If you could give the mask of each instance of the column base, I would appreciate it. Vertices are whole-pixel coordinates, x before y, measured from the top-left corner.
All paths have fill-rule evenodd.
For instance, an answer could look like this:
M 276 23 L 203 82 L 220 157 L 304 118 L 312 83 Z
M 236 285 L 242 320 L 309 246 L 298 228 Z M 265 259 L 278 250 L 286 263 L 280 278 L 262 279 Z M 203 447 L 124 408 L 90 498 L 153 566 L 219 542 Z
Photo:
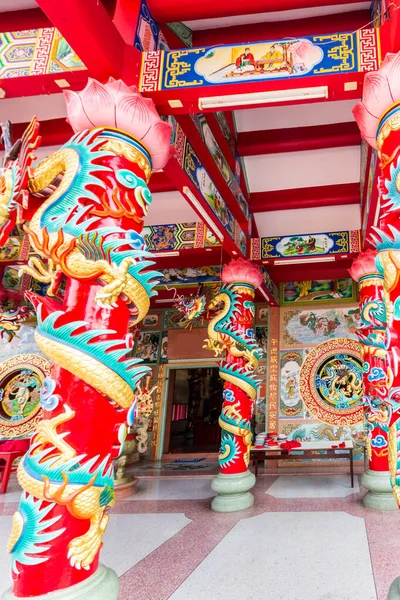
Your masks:
M 247 509 L 254 505 L 254 497 L 249 491 L 255 484 L 256 480 L 255 476 L 252 472 L 248 471 L 238 474 L 227 475 L 219 473 L 213 480 L 211 486 L 213 491 L 218 494 L 213 500 L 211 506 L 212 510 L 216 512 L 232 512 Z
M 390 511 L 398 510 L 398 506 L 394 498 L 392 487 L 390 481 L 390 476 L 388 471 L 374 471 L 367 469 L 365 473 L 362 475 L 361 484 L 369 490 L 363 497 L 362 502 L 364 506 L 375 510 Z
M 391 585 L 387 596 L 387 600 L 400 600 L 400 577 L 395 579 Z
M 94 574 L 84 581 L 71 587 L 41 595 L 27 598 L 33 600 L 117 600 L 119 592 L 119 580 L 117 575 L 113 570 L 99 564 L 99 567 Z M 11 590 L 7 590 L 1 597 L 2 600 L 24 600 L 19 597 L 14 596 Z
M 132 476 L 130 476 L 122 479 L 117 482 L 115 482 L 114 489 L 117 501 L 123 498 L 129 497 L 135 494 L 137 490 L 136 491 L 136 486 L 138 483 L 140 481 Z

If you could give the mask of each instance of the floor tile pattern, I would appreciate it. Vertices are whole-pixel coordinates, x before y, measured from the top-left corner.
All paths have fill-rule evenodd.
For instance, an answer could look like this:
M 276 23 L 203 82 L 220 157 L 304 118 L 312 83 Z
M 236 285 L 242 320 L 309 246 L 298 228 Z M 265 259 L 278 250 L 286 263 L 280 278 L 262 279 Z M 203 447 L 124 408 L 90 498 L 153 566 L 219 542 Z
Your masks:
M 143 476 L 138 483 L 136 496 L 119 501 L 113 509 L 101 561 L 117 570 L 121 584 L 119 600 L 229 600 L 237 598 L 287 600 L 385 600 L 391 581 L 400 574 L 400 512 L 379 512 L 363 508 L 361 501 L 365 489 L 357 487 L 352 490 L 347 475 L 261 475 L 254 488 L 255 504 L 251 509 L 232 514 L 217 514 L 210 511 L 211 477 L 185 474 L 184 477 Z M 19 495 L 16 480 L 12 480 L 9 494 L 0 497 L 0 595 L 9 583 L 8 567 L 9 561 L 5 548 L 11 525 L 11 516 L 16 509 Z

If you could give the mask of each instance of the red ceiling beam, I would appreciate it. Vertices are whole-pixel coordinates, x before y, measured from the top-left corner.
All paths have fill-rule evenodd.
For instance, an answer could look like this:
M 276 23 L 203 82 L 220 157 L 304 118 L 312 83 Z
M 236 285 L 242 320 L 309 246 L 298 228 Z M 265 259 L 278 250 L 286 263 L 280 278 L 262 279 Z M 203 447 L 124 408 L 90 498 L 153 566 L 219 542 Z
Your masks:
M 348 0 L 270 0 L 267 2 L 264 0 L 231 0 L 228 2 L 217 2 L 214 0 L 202 0 L 202 2 L 188 2 L 182 3 L 175 0 L 148 0 L 150 10 L 155 20 L 160 23 L 164 23 L 176 21 L 187 21 L 203 19 L 219 18 L 238 15 L 277 12 L 288 10 L 295 10 L 307 8 L 348 4 Z M 359 3 L 366 0 L 352 0 L 353 3 Z
M 284 106 L 318 102 L 359 99 L 362 95 L 362 88 L 365 72 L 355 72 L 351 73 L 342 73 L 328 74 L 324 76 L 305 76 L 300 79 L 295 77 L 284 79 L 279 79 L 245 82 L 227 83 L 194 87 L 180 87 L 175 89 L 161 90 L 149 92 L 144 91 L 142 95 L 153 98 L 161 115 L 176 114 L 189 114 L 197 112 L 216 112 L 222 108 L 199 109 L 199 99 L 244 94 L 254 94 L 267 91 L 279 91 L 293 89 L 324 86 L 328 86 L 328 98 L 319 100 L 285 102 Z M 264 104 L 258 104 L 242 106 L 236 106 L 233 100 L 231 106 L 227 106 L 224 111 L 243 109 L 260 108 Z M 170 101 L 179 100 L 183 107 L 177 108 L 171 107 Z M 282 106 L 282 102 L 267 103 L 263 106 Z M 345 90 L 345 83 L 357 84 L 350 90 Z
M 206 265 L 217 265 L 221 264 L 221 255 L 222 251 L 221 246 L 217 246 L 207 249 L 187 249 L 179 251 L 179 256 L 173 257 L 162 257 L 160 251 L 160 255 L 153 258 L 155 262 L 155 269 L 160 270 L 171 268 L 179 268 L 198 267 Z M 229 254 L 223 251 L 224 261 L 229 262 Z M 173 287 L 175 283 L 171 282 L 169 285 Z
M 233 152 L 223 134 L 220 126 L 216 118 L 215 113 L 208 113 L 205 116 L 212 133 L 216 140 L 220 149 L 224 155 L 232 171 L 235 172 L 235 157 Z
M 358 183 L 343 184 L 326 186 L 319 186 L 307 188 L 289 189 L 275 191 L 259 192 L 250 194 L 250 208 L 253 213 L 270 211 L 321 207 L 354 204 L 360 204 L 360 187 Z
M 383 59 L 388 52 L 397 53 L 400 49 L 400 16 L 399 12 L 400 6 L 400 0 L 392 0 L 388 3 L 389 7 L 386 13 L 386 20 L 381 27 L 381 47 L 382 57 Z
M 172 157 L 164 168 L 164 171 L 167 176 L 175 185 L 177 190 L 182 192 L 190 205 L 199 217 L 215 235 L 217 239 L 221 239 L 221 235 L 224 235 L 223 227 L 216 215 L 210 206 L 202 196 L 189 177 L 185 172 L 176 157 Z M 223 240 L 223 248 L 233 257 L 242 255 L 239 247 L 227 233 Z M 188 188 L 195 201 L 191 201 L 190 196 L 184 194 L 184 188 Z
M 53 26 L 49 18 L 45 15 L 41 9 L 37 8 L 23 10 L 2 12 L 0 22 L 0 33 L 26 30 L 44 28 Z
M 149 184 L 149 188 L 152 193 L 158 193 L 175 191 L 176 187 L 170 180 L 164 172 L 156 172 L 151 175 L 150 183 Z
M 353 258 L 332 262 L 319 262 L 303 264 L 300 262 L 297 264 L 273 266 L 268 264 L 267 268 L 268 272 L 275 283 L 294 281 L 327 280 L 330 279 L 334 280 L 350 277 L 348 270 L 351 267 Z M 295 302 L 292 306 L 296 306 Z
M 193 46 L 212 46 L 222 44 L 230 44 L 256 42 L 262 40 L 280 40 L 288 36 L 293 37 L 333 33 L 341 31 L 355 31 L 370 21 L 369 10 L 359 10 L 352 12 L 286 21 L 272 22 L 263 22 L 246 25 L 246 27 L 240 26 L 223 27 L 193 31 Z
M 355 121 L 353 122 L 294 128 L 251 131 L 239 133 L 238 140 L 238 151 L 241 156 L 247 156 L 287 152 L 292 152 L 359 145 L 361 140 L 359 129 Z
M 111 76 L 124 79 L 127 84 L 137 84 L 140 69 L 141 53 L 131 45 L 126 44 L 102 3 L 97 0 L 36 0 L 39 6 L 71 46 L 83 62 L 93 77 L 104 82 Z
M 374 233 L 373 227 L 378 226 L 380 210 L 379 187 L 379 178 L 382 174 L 378 163 L 377 164 L 372 185 L 371 194 L 367 211 L 367 213 L 363 215 L 362 232 L 361 237 L 362 249 L 374 247 L 369 238 L 370 235 Z
M 222 174 L 219 168 L 212 157 L 193 121 L 189 115 L 180 115 L 177 120 L 191 143 L 200 160 L 222 196 L 231 212 L 245 234 L 248 235 L 248 222 L 241 209 L 234 195 Z
M 26 97 L 38 95 L 61 93 L 61 89 L 55 82 L 55 80 L 64 79 L 68 81 L 71 90 L 79 91 L 85 86 L 88 76 L 87 70 L 73 71 L 54 73 L 43 75 L 38 75 L 1 79 L 0 80 L 0 87 L 5 90 L 7 98 Z

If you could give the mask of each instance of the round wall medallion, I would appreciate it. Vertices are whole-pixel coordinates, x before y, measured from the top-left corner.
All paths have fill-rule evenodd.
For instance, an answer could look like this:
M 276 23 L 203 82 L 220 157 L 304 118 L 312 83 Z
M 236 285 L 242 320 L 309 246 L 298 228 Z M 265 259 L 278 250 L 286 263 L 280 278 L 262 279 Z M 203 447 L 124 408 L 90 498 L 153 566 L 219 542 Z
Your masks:
M 50 363 L 46 358 L 33 354 L 21 354 L 13 357 L 0 364 L 0 438 L 14 438 L 30 435 L 41 417 L 42 411 L 40 404 L 40 389 L 46 376 L 50 374 Z
M 363 421 L 363 408 L 360 403 L 360 399 L 363 393 L 362 380 L 363 371 L 359 343 L 349 338 L 339 338 L 327 341 L 312 349 L 305 359 L 300 372 L 300 394 L 309 412 L 320 421 L 337 426 L 350 426 Z

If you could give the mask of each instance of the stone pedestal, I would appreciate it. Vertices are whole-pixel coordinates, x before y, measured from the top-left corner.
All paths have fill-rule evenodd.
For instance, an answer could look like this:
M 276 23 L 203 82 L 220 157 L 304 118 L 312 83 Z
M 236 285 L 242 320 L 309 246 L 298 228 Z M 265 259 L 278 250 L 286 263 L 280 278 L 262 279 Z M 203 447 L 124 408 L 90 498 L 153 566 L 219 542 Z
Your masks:
M 400 577 L 394 580 L 390 588 L 388 593 L 387 600 L 400 600 Z
M 115 487 L 116 500 L 129 497 L 136 493 L 136 486 L 139 480 L 131 476 L 129 476 L 122 479 Z
M 84 581 L 76 585 L 60 590 L 43 595 L 35 596 L 33 600 L 117 600 L 119 591 L 119 580 L 117 574 L 112 570 L 100 564 L 98 570 L 90 577 Z M 1 597 L 2 600 L 19 600 L 9 589 Z
M 254 505 L 254 498 L 249 490 L 252 489 L 256 481 L 255 475 L 251 471 L 247 471 L 239 474 L 225 475 L 220 473 L 213 480 L 211 486 L 213 491 L 218 494 L 213 500 L 211 506 L 212 510 L 216 512 L 232 512 L 247 509 Z
M 364 506 L 372 509 L 386 511 L 394 511 L 399 509 L 393 495 L 392 487 L 390 483 L 390 476 L 388 471 L 373 471 L 368 468 L 361 478 L 361 484 L 369 491 L 364 496 L 362 500 Z

